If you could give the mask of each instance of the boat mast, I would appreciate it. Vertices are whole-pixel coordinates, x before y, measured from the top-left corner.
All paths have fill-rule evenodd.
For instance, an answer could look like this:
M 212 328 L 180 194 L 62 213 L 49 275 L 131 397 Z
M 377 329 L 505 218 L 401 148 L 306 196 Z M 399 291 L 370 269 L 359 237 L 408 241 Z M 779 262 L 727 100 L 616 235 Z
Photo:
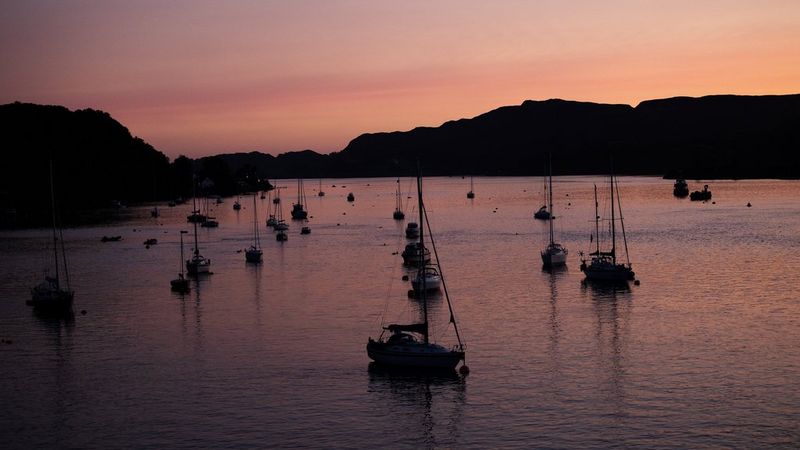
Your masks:
M 617 200 L 619 211 L 621 225 L 624 245 L 627 263 L 630 267 L 630 259 L 628 249 L 626 236 L 623 216 L 621 208 L 621 203 L 618 183 L 617 179 L 617 186 L 616 190 L 617 196 Z
M 610 182 L 611 217 L 611 230 L 612 246 L 610 252 L 613 264 L 616 264 L 616 253 L 615 249 L 616 245 L 615 228 L 615 215 L 614 192 L 614 184 L 613 165 L 613 161 L 612 163 L 611 174 L 610 178 L 611 184 Z
M 183 238 L 183 234 L 184 234 L 188 233 L 184 230 L 180 230 L 180 245 L 181 249 L 180 266 L 180 273 L 183 278 L 184 272 L 184 251 Z
M 400 186 L 400 180 L 398 176 L 396 183 L 397 183 L 396 192 L 396 210 L 398 211 L 402 211 L 402 204 Z
M 554 226 L 553 221 L 555 217 L 553 211 L 552 178 L 552 163 L 551 154 L 548 153 L 549 179 L 549 204 L 548 209 L 550 214 L 549 219 L 549 227 L 550 247 L 552 247 L 554 243 Z
M 597 193 L 597 186 L 595 183 L 594 187 L 595 209 L 595 220 L 596 230 L 595 234 L 596 248 L 596 254 L 599 258 L 600 255 L 599 236 L 599 213 L 598 209 L 599 207 Z
M 197 221 L 193 222 L 194 228 L 194 253 L 193 251 L 194 256 L 198 256 L 199 254 L 198 242 L 197 231 Z
M 253 196 L 254 210 L 253 208 L 254 218 L 254 245 L 256 249 L 260 249 L 260 241 L 259 237 L 257 208 L 256 193 L 254 193 Z
M 452 305 L 449 298 L 449 294 L 447 289 L 447 285 L 445 281 L 444 273 L 439 262 L 438 253 L 432 233 L 429 237 L 434 256 L 439 266 L 439 270 L 441 282 L 447 302 L 448 308 L 450 315 L 450 321 L 453 325 L 454 329 L 459 345 L 459 349 L 463 350 L 464 346 L 460 336 L 460 332 L 454 316 Z M 427 226 L 430 231 L 430 225 L 426 213 L 425 218 L 425 224 L 420 224 L 420 226 Z
M 427 304 L 426 291 L 427 289 L 425 277 L 425 257 L 424 253 L 425 249 L 424 244 L 424 224 L 422 189 L 421 172 L 418 164 L 417 184 L 418 192 L 420 234 L 419 237 L 419 250 L 418 277 L 421 277 L 422 283 L 422 293 L 421 293 L 423 304 L 423 321 L 424 331 L 423 335 L 425 344 L 429 344 L 429 330 Z
M 52 223 L 53 245 L 55 268 L 55 283 L 57 288 L 60 288 L 59 277 L 59 265 L 58 244 L 58 240 L 56 228 L 56 217 L 54 193 L 53 168 L 53 163 L 51 159 L 49 164 L 50 174 L 50 187 L 51 205 Z

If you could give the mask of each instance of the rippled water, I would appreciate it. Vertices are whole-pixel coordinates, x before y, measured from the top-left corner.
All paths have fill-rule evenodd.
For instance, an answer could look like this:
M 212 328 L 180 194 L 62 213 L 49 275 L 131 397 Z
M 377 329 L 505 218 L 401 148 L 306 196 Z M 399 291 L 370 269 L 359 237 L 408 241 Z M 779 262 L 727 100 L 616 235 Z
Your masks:
M 567 269 L 552 274 L 542 271 L 539 251 L 545 241 L 546 223 L 531 219 L 543 196 L 540 178 L 476 178 L 474 201 L 466 200 L 469 179 L 435 178 L 425 180 L 426 201 L 447 283 L 467 345 L 468 377 L 426 376 L 370 371 L 365 349 L 367 337 L 377 335 L 382 322 L 412 318 L 420 305 L 407 298 L 400 255 L 403 225 L 392 220 L 395 182 L 387 179 L 325 180 L 325 198 L 308 189 L 312 235 L 301 236 L 296 222 L 282 245 L 262 226 L 265 265 L 247 266 L 241 252 L 251 241 L 251 199 L 242 198 L 243 210 L 232 211 L 233 198 L 216 207 L 220 228 L 200 231 L 202 253 L 213 260 L 213 274 L 194 283 L 188 296 L 171 293 L 168 284 L 179 268 L 178 229 L 185 229 L 189 205 L 162 209 L 162 218 L 150 220 L 147 207 L 125 209 L 126 221 L 119 225 L 65 230 L 77 311 L 87 310 L 68 322 L 37 317 L 24 302 L 47 260 L 48 229 L 0 233 L 0 337 L 13 343 L 0 345 L 0 438 L 4 448 L 68 447 L 205 448 L 613 448 L 800 447 L 800 275 L 794 262 L 800 243 L 800 183 L 793 181 L 719 181 L 711 183 L 715 204 L 673 199 L 670 182 L 653 178 L 620 178 L 630 256 L 641 285 L 613 289 L 583 284 L 577 252 L 590 249 L 593 211 L 592 185 L 602 178 L 564 177 L 555 181 L 557 237 L 570 251 Z M 431 299 L 435 337 L 445 344 L 453 343 L 443 298 Z M 100 243 L 102 235 L 123 235 L 121 243 Z M 160 242 L 147 250 L 141 242 L 153 236 Z M 266 200 L 259 200 L 263 223 Z M 283 195 L 287 215 L 291 195 Z M 351 190 L 357 201 L 344 201 Z

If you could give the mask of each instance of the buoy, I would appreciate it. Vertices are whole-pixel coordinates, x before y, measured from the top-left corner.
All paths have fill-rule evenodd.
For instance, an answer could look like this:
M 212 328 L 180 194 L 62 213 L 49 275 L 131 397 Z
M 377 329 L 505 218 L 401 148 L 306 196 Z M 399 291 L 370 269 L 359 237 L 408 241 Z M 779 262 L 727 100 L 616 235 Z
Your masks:
M 407 294 L 409 298 L 415 298 L 415 293 L 413 289 L 409 289 Z
M 409 279 L 408 275 L 404 275 L 403 277 L 402 275 L 402 280 L 404 281 L 408 281 Z
M 571 206 L 571 202 L 568 202 L 568 206 Z
M 714 201 L 712 201 L 712 204 L 716 204 L 716 202 Z
M 462 365 L 459 370 L 459 373 L 463 375 L 468 375 L 470 371 L 469 367 L 465 365 Z
M 749 207 L 751 207 L 752 206 L 750 202 L 748 202 L 746 206 Z
M 634 283 L 634 285 L 638 286 L 639 284 L 640 286 L 640 280 L 635 280 Z

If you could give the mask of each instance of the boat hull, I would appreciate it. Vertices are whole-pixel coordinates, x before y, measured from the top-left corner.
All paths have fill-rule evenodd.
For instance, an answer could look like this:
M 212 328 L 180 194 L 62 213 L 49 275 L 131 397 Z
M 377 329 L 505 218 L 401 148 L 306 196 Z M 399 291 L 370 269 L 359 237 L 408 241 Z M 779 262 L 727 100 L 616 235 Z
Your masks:
M 596 265 L 592 264 L 586 265 L 584 262 L 581 266 L 581 271 L 583 271 L 587 280 L 596 281 L 604 281 L 617 282 L 634 280 L 635 274 L 631 268 L 621 264 L 613 265 Z
M 262 251 L 260 250 L 254 250 L 253 249 L 245 251 L 246 262 L 253 263 L 258 263 L 262 262 Z
M 423 264 L 429 264 L 431 260 L 430 253 L 426 252 L 422 261 L 418 252 L 412 253 L 405 253 L 401 254 L 403 260 L 403 264 L 410 267 L 417 267 Z
M 308 216 L 308 215 L 307 211 L 303 210 L 301 205 L 301 207 L 300 208 L 296 208 L 291 211 L 291 218 L 294 220 L 306 220 Z
M 456 351 L 449 351 L 435 344 L 407 346 L 390 345 L 382 342 L 370 340 L 367 345 L 367 353 L 369 358 L 381 365 L 401 367 L 413 367 L 439 369 L 454 369 L 464 358 L 464 352 Z
M 440 289 L 441 285 L 441 277 L 426 277 L 424 284 L 424 289 L 427 291 L 435 291 Z M 419 292 L 423 291 L 423 283 L 421 279 L 414 278 L 411 282 L 413 290 Z
M 553 267 L 562 266 L 566 264 L 567 258 L 567 253 L 560 251 L 552 252 L 546 251 L 542 251 L 541 256 L 542 260 L 545 267 Z
M 25 303 L 32 306 L 38 311 L 54 313 L 71 311 L 74 296 L 74 292 L 60 289 L 48 290 L 37 290 L 35 287 L 32 291 L 32 298 Z
M 184 293 L 190 291 L 188 279 L 183 278 L 178 278 L 170 281 L 171 288 L 173 291 L 180 292 Z
M 191 275 L 206 274 L 210 272 L 210 268 L 211 260 L 207 259 L 200 257 L 202 258 L 194 258 L 186 261 L 186 266 L 187 272 Z

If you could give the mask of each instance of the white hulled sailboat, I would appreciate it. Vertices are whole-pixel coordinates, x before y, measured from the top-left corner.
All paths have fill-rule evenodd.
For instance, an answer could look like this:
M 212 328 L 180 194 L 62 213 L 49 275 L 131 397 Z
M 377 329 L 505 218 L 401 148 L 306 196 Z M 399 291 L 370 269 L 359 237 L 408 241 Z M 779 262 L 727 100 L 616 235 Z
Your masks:
M 549 159 L 549 194 L 548 198 L 549 212 L 549 243 L 545 249 L 541 252 L 541 255 L 544 267 L 549 268 L 565 265 L 568 252 L 567 249 L 560 244 L 555 242 L 554 237 L 554 221 L 556 217 L 553 212 L 552 163 Z

